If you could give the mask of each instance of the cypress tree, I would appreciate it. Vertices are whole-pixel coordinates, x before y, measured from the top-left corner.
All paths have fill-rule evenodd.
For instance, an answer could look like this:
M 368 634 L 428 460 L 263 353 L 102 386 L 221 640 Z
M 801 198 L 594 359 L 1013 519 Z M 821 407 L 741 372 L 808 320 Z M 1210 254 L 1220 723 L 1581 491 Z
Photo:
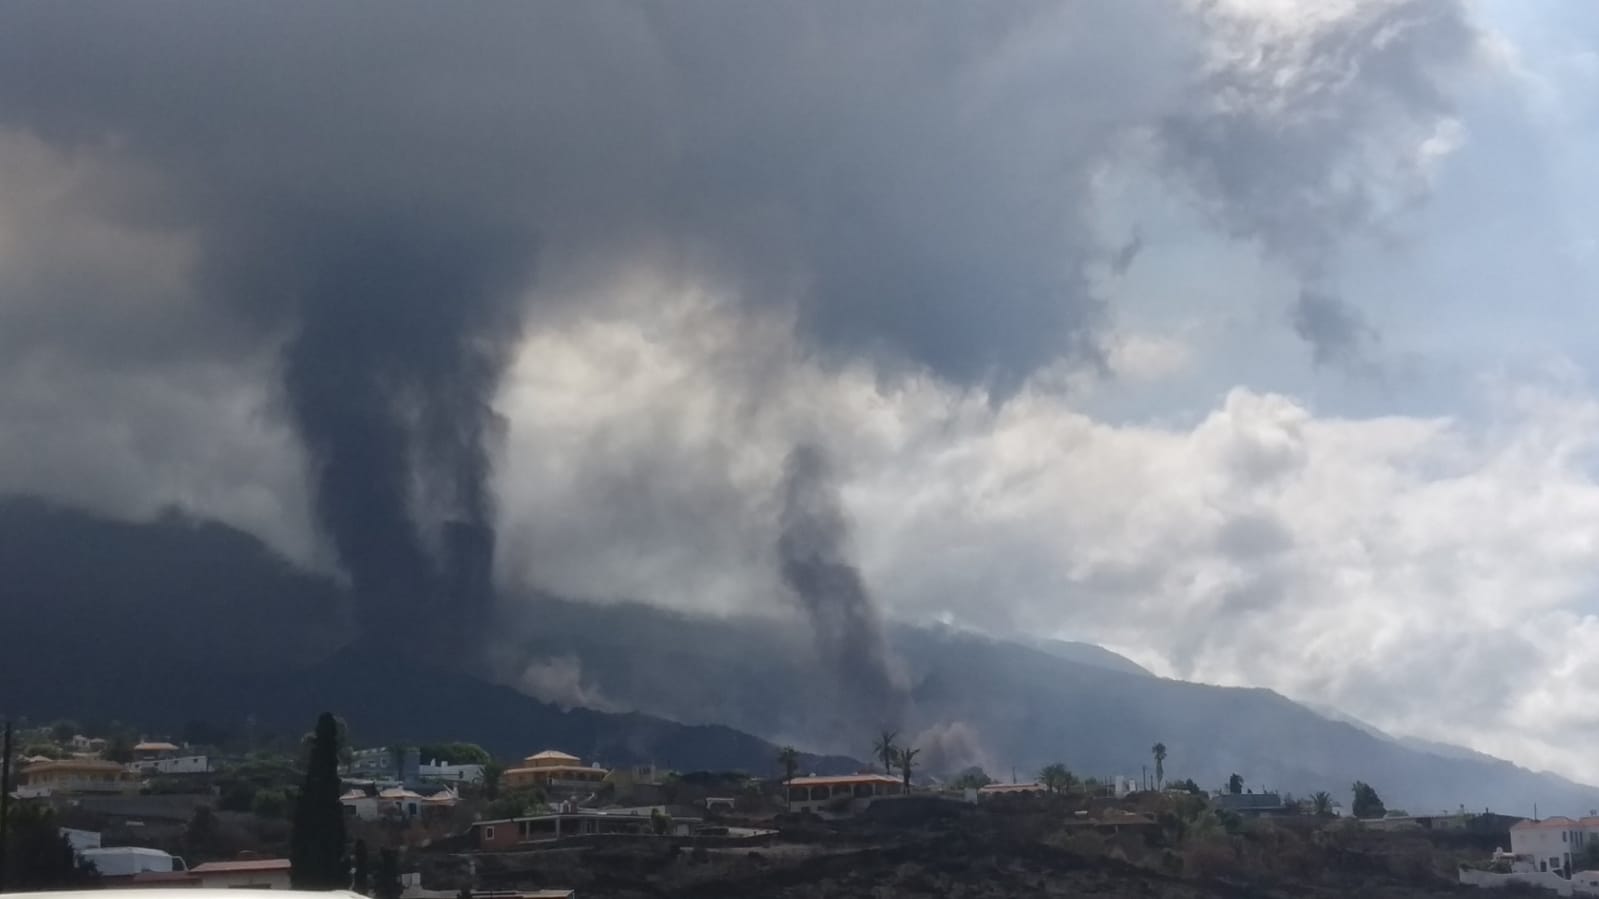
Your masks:
M 293 888 L 299 890 L 336 890 L 348 888 L 349 874 L 346 864 L 343 808 L 339 800 L 341 781 L 338 772 L 339 744 L 338 726 L 333 714 L 325 712 L 318 718 L 303 785 L 296 802 L 291 839 L 291 880 Z
M 393 848 L 383 848 L 380 853 L 379 863 L 371 894 L 376 899 L 400 899 L 403 889 L 400 879 L 398 854 Z

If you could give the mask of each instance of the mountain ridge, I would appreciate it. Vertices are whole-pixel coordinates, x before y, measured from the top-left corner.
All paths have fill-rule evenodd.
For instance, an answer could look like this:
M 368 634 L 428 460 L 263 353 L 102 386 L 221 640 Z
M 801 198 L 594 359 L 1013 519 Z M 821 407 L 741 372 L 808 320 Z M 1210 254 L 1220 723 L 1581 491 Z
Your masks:
M 12 713 L 63 715 L 74 702 L 129 721 L 141 715 L 170 723 L 254 704 L 257 716 L 299 728 L 324 706 L 347 711 L 357 732 L 374 739 L 475 736 L 498 752 L 517 754 L 547 738 L 629 759 L 771 771 L 776 744 L 817 749 L 817 770 L 847 770 L 868 753 L 879 724 L 840 716 L 838 698 L 848 686 L 825 674 L 807 630 L 798 622 L 697 616 L 633 602 L 600 605 L 527 594 L 505 596 L 491 665 L 500 686 L 426 668 L 397 649 L 352 649 L 347 601 L 335 581 L 298 570 L 244 532 L 177 514 L 138 524 L 114 522 L 35 499 L 0 499 L 0 567 L 9 577 L 0 605 L 0 630 L 27 652 L 0 655 L 0 699 Z M 910 704 L 901 731 L 920 746 L 929 772 L 980 764 L 992 772 L 1029 771 L 1062 760 L 1083 776 L 1139 775 L 1154 742 L 1168 746 L 1167 775 L 1217 787 L 1237 771 L 1255 788 L 1344 793 L 1355 778 L 1376 784 L 1392 807 L 1581 810 L 1599 806 L 1599 789 L 1460 749 L 1454 758 L 1337 721 L 1267 689 L 1210 686 L 1157 677 L 1111 653 L 1035 646 L 954 629 L 900 624 L 887 627 L 892 661 L 902 669 Z M 562 705 L 598 704 L 604 711 L 562 709 Z

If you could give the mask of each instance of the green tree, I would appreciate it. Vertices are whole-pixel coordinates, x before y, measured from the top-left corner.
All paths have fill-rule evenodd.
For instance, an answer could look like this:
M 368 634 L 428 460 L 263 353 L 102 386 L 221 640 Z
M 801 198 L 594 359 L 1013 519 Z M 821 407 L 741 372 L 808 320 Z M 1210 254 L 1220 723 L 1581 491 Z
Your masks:
M 1164 780 L 1164 771 L 1163 764 L 1167 757 L 1167 748 L 1163 742 L 1156 742 L 1152 747 L 1151 751 L 1154 761 L 1156 784 L 1157 790 L 1162 789 Z
M 894 761 L 898 748 L 894 741 L 898 733 L 884 729 L 880 734 L 873 747 L 874 756 L 882 762 L 886 774 L 892 775 Z
M 337 722 L 331 713 L 323 713 L 318 719 L 304 781 L 296 802 L 291 838 L 291 878 L 294 890 L 336 890 L 345 888 L 348 882 L 348 871 L 345 864 L 345 836 L 343 807 L 339 800 L 341 783 L 338 771 L 339 743 Z
M 289 807 L 289 800 L 284 790 L 274 789 L 261 789 L 256 792 L 251 803 L 251 810 L 257 817 L 269 819 L 277 819 L 282 818 Z
M 437 761 L 445 764 L 458 765 L 480 764 L 487 765 L 491 760 L 489 753 L 480 746 L 472 743 L 460 742 L 451 742 L 447 743 L 425 744 L 419 747 L 422 762 Z
M 1038 777 L 1039 782 L 1051 793 L 1061 793 L 1069 790 L 1075 782 L 1075 778 L 1065 764 L 1057 762 L 1047 766 L 1040 771 Z
M 1227 784 L 1227 792 L 1233 795 L 1238 795 L 1243 794 L 1244 784 L 1243 778 L 1237 773 L 1233 773 L 1229 778 Z
M 124 763 L 130 762 L 132 758 L 132 748 L 136 742 L 132 734 L 125 731 L 119 731 L 109 736 L 101 754 L 106 760 Z
M 895 761 L 901 773 L 904 785 L 904 790 L 907 794 L 911 792 L 911 780 L 913 771 L 916 766 L 916 758 L 921 750 L 911 747 L 901 747 L 896 750 Z
M 1324 818 L 1333 816 L 1333 801 L 1331 795 L 1324 791 L 1318 791 L 1310 797 L 1311 810 L 1315 816 Z M 1595 847 L 1599 847 L 1599 843 L 1594 843 Z
M 779 752 L 777 759 L 784 772 L 784 783 L 792 781 L 797 774 L 799 762 L 799 753 L 793 746 L 785 746 Z
M 66 744 L 75 736 L 82 733 L 80 725 L 74 721 L 63 719 L 52 723 L 49 727 L 51 738 L 58 744 Z
M 1355 817 L 1360 819 L 1381 818 L 1386 815 L 1386 809 L 1382 800 L 1374 788 L 1362 781 L 1356 781 L 1352 786 L 1353 797 L 1352 812 Z
M 542 790 L 536 787 L 527 787 L 504 792 L 486 805 L 484 813 L 490 819 L 516 818 L 540 813 L 547 809 L 546 797 Z
M 403 889 L 400 878 L 398 855 L 395 849 L 385 848 L 381 850 L 371 895 L 376 899 L 400 899 Z
M 216 816 L 210 805 L 201 805 L 196 808 L 185 829 L 184 841 L 185 853 L 191 862 L 220 854 L 219 847 L 219 829 Z
M 1192 795 L 1203 795 L 1204 791 L 1199 786 L 1191 777 L 1183 780 L 1175 781 L 1171 784 L 1174 788 L 1182 790 Z
M 364 839 L 357 839 L 354 844 L 352 852 L 352 880 L 350 889 L 360 895 L 368 895 L 370 888 L 370 877 L 368 847 Z
M 482 780 L 483 797 L 491 800 L 498 798 L 501 780 L 505 767 L 492 759 L 484 765 Z
M 55 814 L 49 806 L 30 802 L 17 802 L 8 810 L 6 856 L 8 867 L 6 888 L 22 892 L 84 888 L 94 886 L 98 876 L 92 864 L 80 860 L 59 828 Z
M 353 743 L 350 736 L 348 725 L 343 716 L 334 716 L 340 749 L 338 761 L 340 765 L 348 766 L 353 760 Z M 308 759 L 316 740 L 315 730 L 304 734 L 300 741 L 299 757 L 303 761 Z

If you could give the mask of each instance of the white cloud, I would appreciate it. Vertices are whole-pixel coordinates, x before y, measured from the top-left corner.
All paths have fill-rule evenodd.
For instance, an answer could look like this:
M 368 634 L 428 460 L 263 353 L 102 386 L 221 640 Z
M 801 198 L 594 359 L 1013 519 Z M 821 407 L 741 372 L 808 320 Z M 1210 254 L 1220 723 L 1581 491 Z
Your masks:
M 725 318 L 714 301 L 652 297 L 615 316 L 531 341 L 505 397 L 513 425 L 504 477 L 507 576 L 575 596 L 645 598 L 687 608 L 776 610 L 780 593 L 769 548 L 776 537 L 770 503 L 782 457 L 794 440 L 823 436 L 849 465 L 844 492 L 868 582 L 893 615 L 1102 641 L 1168 674 L 1221 683 L 1259 685 L 1335 705 L 1398 732 L 1449 740 L 1593 779 L 1599 771 L 1571 738 L 1599 723 L 1574 702 L 1591 674 L 1580 635 L 1594 632 L 1599 566 L 1599 485 L 1587 469 L 1599 430 L 1599 402 L 1566 379 L 1527 384 L 1485 382 L 1479 391 L 1494 415 L 1475 423 L 1447 417 L 1328 418 L 1292 398 L 1238 387 L 1190 426 L 1110 425 L 1077 411 L 1068 397 L 1030 388 L 1002 407 L 927 379 L 881 382 L 866 370 L 828 370 L 794 352 L 779 326 Z M 751 365 L 768 370 L 759 392 L 743 386 Z

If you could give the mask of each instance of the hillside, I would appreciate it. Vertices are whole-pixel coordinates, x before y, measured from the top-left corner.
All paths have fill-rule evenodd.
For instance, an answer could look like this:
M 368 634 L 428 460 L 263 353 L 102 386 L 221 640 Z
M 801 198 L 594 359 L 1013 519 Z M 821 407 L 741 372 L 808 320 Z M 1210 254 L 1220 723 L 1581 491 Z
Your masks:
M 362 740 L 374 743 L 471 739 L 501 756 L 514 758 L 549 745 L 618 763 L 651 761 L 671 767 L 737 769 L 768 775 L 775 770 L 776 746 L 722 725 L 689 726 L 642 714 L 612 714 L 557 706 L 465 675 L 423 668 L 400 648 L 348 645 L 340 592 L 333 582 L 295 571 L 252 537 L 222 526 L 169 516 L 149 525 L 108 522 L 33 500 L 0 500 L 0 565 L 8 585 L 0 594 L 0 708 L 11 715 L 128 721 L 153 730 L 177 730 L 192 719 L 240 728 L 246 720 L 265 731 L 299 732 L 324 708 L 341 712 Z M 805 767 L 825 772 L 854 770 L 859 763 L 847 758 L 806 756 Z
M 892 627 L 890 639 L 910 685 L 914 704 L 904 731 L 918 735 L 932 764 L 952 769 L 978 763 L 994 774 L 1031 773 L 1052 761 L 1064 760 L 1077 772 L 1088 776 L 1139 775 L 1154 741 L 1167 744 L 1167 777 L 1190 777 L 1211 788 L 1238 771 L 1252 788 L 1307 793 L 1323 789 L 1341 798 L 1356 778 L 1376 784 L 1391 806 L 1429 812 L 1461 807 L 1530 814 L 1534 802 L 1543 810 L 1581 814 L 1599 805 L 1599 790 L 1456 747 L 1396 740 L 1312 710 L 1269 690 L 1227 688 L 1154 677 L 1131 663 L 1108 665 L 1096 654 L 1086 663 L 1056 652 L 941 627 Z M 830 712 L 833 690 L 819 677 L 803 629 L 765 620 L 701 619 L 634 604 L 596 605 L 544 599 L 528 604 L 522 644 L 532 656 L 577 659 L 586 693 L 684 721 L 714 720 L 769 737 L 800 733 L 816 734 L 810 744 L 862 756 L 869 746 L 871 730 L 841 721 Z M 670 679 L 649 674 L 672 670 Z
M 351 633 L 338 584 L 294 569 L 251 536 L 222 526 L 171 515 L 149 524 L 113 523 L 32 500 L 0 500 L 0 569 L 8 578 L 0 599 L 0 706 L 14 714 L 100 716 L 174 728 L 191 719 L 242 721 L 248 715 L 264 726 L 300 728 L 321 708 L 342 709 L 365 740 L 471 737 L 508 756 L 549 744 L 616 759 L 770 772 L 776 744 L 790 743 L 835 755 L 806 765 L 820 771 L 853 766 L 844 756 L 865 757 L 877 726 L 836 712 L 847 686 L 820 671 L 806 629 L 790 620 L 695 617 L 638 604 L 585 604 L 544 597 L 508 597 L 495 656 L 497 678 L 549 702 L 460 674 L 423 669 L 401 647 L 345 648 Z M 889 639 L 912 698 L 903 731 L 918 740 L 929 772 L 980 764 L 996 775 L 1027 774 L 1060 759 L 1084 776 L 1138 775 L 1157 739 L 1168 746 L 1167 775 L 1215 787 L 1236 771 L 1253 787 L 1344 795 L 1355 778 L 1376 784 L 1391 806 L 1427 812 L 1462 805 L 1511 813 L 1582 813 L 1599 805 L 1599 790 L 1464 750 L 1395 740 L 1328 717 L 1267 690 L 1223 688 L 1158 678 L 1098 647 L 1042 642 L 1024 645 L 947 628 L 892 627 Z

